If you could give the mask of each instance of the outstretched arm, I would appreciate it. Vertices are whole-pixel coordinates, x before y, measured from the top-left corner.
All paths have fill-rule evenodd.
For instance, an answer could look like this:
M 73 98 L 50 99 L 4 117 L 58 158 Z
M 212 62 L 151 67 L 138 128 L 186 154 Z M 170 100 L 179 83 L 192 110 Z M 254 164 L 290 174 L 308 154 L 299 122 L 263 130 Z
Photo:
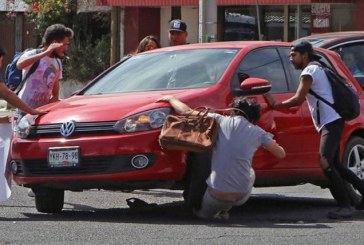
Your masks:
M 305 100 L 306 95 L 307 95 L 312 84 L 312 77 L 308 75 L 304 75 L 302 76 L 301 76 L 299 85 L 295 95 L 288 99 L 284 101 L 280 102 L 276 102 L 270 93 L 263 94 L 269 104 L 274 109 L 289 108 L 295 106 L 300 106 Z
M 176 112 L 179 114 L 185 115 L 186 114 L 196 114 L 196 116 L 199 112 L 192 109 L 187 105 L 182 102 L 175 97 L 173 96 L 168 95 L 161 98 L 156 101 L 165 101 L 169 102 Z
M 47 111 L 43 111 L 35 109 L 29 106 L 25 103 L 14 93 L 9 89 L 8 89 L 4 83 L 0 83 L 0 97 L 1 97 L 15 107 L 27 113 L 34 115 L 47 113 Z

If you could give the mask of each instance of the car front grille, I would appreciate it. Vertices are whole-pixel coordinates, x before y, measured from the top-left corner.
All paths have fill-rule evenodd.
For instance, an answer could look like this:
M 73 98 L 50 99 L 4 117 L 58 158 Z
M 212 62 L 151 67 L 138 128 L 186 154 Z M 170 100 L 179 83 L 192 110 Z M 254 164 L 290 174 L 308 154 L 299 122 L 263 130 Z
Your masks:
M 129 171 L 136 170 L 131 164 L 131 159 L 136 155 L 120 155 L 116 156 L 109 156 L 87 157 L 81 157 L 79 166 L 75 167 L 68 167 L 50 168 L 47 163 L 47 159 L 35 159 L 15 160 L 17 167 L 17 175 L 22 176 L 58 176 L 66 175 L 68 176 L 77 175 L 100 174 L 104 174 L 121 172 L 125 172 Z M 154 154 L 143 154 L 148 158 L 150 162 L 148 166 L 149 167 L 153 165 L 156 158 Z
M 116 132 L 113 127 L 117 121 L 106 121 L 104 122 L 88 122 L 76 123 L 75 132 L 71 135 L 73 136 L 85 134 L 115 134 Z M 32 126 L 28 138 L 43 137 L 45 136 L 50 137 L 63 137 L 60 132 L 61 127 L 62 123 L 57 124 L 53 124 L 37 125 Z

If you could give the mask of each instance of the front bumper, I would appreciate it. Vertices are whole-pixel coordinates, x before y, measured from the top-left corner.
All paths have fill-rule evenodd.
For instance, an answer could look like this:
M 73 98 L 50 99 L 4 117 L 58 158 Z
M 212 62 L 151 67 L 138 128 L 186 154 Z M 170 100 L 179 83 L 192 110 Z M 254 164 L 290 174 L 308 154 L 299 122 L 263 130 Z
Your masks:
M 75 189 L 80 190 L 94 188 L 104 189 L 123 188 L 123 186 L 138 186 L 138 182 L 147 185 L 153 186 L 156 182 L 167 183 L 181 180 L 185 177 L 187 153 L 179 151 L 163 151 L 159 145 L 158 140 L 159 131 L 149 131 L 132 134 L 102 135 L 73 138 L 68 139 L 62 138 L 21 139 L 15 137 L 12 142 L 11 156 L 13 168 L 13 179 L 18 185 L 22 185 L 30 187 L 35 186 L 45 186 L 43 187 L 55 186 L 61 189 Z M 48 149 L 51 147 L 71 147 L 76 146 L 80 148 L 80 159 L 79 166 L 73 167 L 50 168 L 47 161 Z M 144 155 L 149 159 L 149 163 L 147 167 L 141 169 L 137 169 L 131 165 L 131 159 L 137 155 Z

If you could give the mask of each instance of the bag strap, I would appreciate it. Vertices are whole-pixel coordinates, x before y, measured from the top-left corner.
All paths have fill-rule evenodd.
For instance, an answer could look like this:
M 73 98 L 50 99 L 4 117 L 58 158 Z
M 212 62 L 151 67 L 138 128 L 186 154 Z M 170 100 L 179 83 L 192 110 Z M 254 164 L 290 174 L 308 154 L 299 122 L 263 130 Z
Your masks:
M 22 80 L 15 90 L 14 91 L 15 94 L 18 94 L 24 85 L 26 81 L 30 76 L 30 75 L 34 73 L 38 66 L 40 62 L 40 60 L 39 60 L 34 63 L 33 64 L 26 75 Z M 40 49 L 36 49 L 36 54 L 40 53 L 41 51 Z
M 335 105 L 331 103 L 316 93 L 311 89 L 309 89 L 309 93 L 311 94 L 319 100 L 323 101 L 325 103 L 334 109 L 335 109 L 334 106 Z
M 243 110 L 236 108 L 217 109 L 214 109 L 206 107 L 196 107 L 192 110 L 196 111 L 200 111 L 199 112 L 197 115 L 199 118 L 200 116 L 199 122 L 205 117 L 206 117 L 209 111 L 220 112 L 228 112 L 232 113 L 232 111 L 237 111 L 242 113 L 249 122 L 249 117 Z M 185 115 L 186 119 L 187 118 L 192 115 L 192 111 L 191 113 Z M 202 109 L 204 110 L 201 110 Z
M 237 111 L 242 113 L 248 120 L 249 122 L 249 117 L 243 110 L 236 108 L 228 108 L 224 109 L 214 109 L 214 111 L 223 112 L 228 112 Z
M 196 107 L 188 114 L 184 115 L 186 119 L 190 118 L 192 115 L 193 111 L 198 111 L 198 114 L 196 115 L 199 119 L 197 120 L 196 124 L 199 124 L 203 119 L 204 121 L 204 117 L 205 119 L 208 113 L 211 109 L 206 107 Z
M 319 95 L 310 88 L 309 91 L 309 93 L 315 97 L 319 100 L 323 102 L 328 105 L 336 111 L 335 107 L 334 109 L 334 104 L 331 103 Z M 333 70 L 324 63 L 320 61 L 316 61 L 312 62 L 313 64 L 318 66 L 323 69 L 329 69 L 333 71 Z M 329 81 L 329 79 L 325 71 L 324 71 L 327 78 Z M 330 81 L 329 82 L 330 84 Z

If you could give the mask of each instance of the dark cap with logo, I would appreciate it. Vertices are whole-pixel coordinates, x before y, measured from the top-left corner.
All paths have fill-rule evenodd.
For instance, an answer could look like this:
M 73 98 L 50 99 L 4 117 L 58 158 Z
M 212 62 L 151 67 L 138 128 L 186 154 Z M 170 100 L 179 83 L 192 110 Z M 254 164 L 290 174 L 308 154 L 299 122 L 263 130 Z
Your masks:
M 291 51 L 295 52 L 299 52 L 299 53 L 303 54 L 307 52 L 311 57 L 311 58 L 315 59 L 319 59 L 321 58 L 320 55 L 315 52 L 312 46 L 312 44 L 305 40 L 300 40 L 295 42 L 294 42 L 291 47 Z
M 187 27 L 186 23 L 180 20 L 176 19 L 177 20 L 172 20 L 169 25 L 169 31 L 175 31 L 186 32 L 187 28 Z

